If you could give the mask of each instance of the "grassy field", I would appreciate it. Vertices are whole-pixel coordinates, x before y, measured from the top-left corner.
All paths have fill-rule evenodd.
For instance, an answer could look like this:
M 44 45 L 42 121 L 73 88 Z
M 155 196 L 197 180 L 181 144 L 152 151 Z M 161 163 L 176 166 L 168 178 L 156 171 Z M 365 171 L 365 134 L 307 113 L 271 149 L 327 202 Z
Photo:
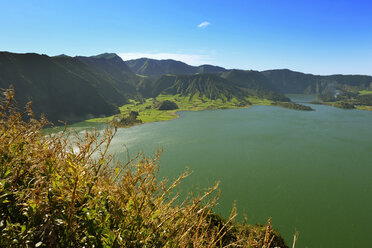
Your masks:
M 361 110 L 365 110 L 372 111 L 372 106 L 364 106 L 359 105 L 355 106 L 355 108 Z
M 370 90 L 362 90 L 358 92 L 351 92 L 353 93 L 357 93 L 360 95 L 354 96 L 349 96 L 348 98 L 344 99 L 334 102 L 322 102 L 322 104 L 349 109 L 356 108 L 355 109 L 363 110 L 372 111 L 372 106 L 369 106 L 369 104 L 365 104 L 361 103 L 359 97 L 362 96 L 372 95 L 372 91 Z M 354 107 L 351 107 L 349 108 L 348 105 Z M 346 108 L 345 106 L 346 104 Z
M 360 105 L 354 105 L 355 109 L 361 110 L 372 111 L 372 106 Z M 334 107 L 338 107 L 336 105 L 336 102 L 323 102 L 320 104 L 332 106 Z
M 251 105 L 271 105 L 273 102 L 269 100 L 252 97 L 246 98 L 245 101 L 234 98 L 229 101 L 222 101 L 221 99 L 213 100 L 204 97 L 194 96 L 191 100 L 189 96 L 171 95 L 160 95 L 154 99 L 155 98 L 144 99 L 144 102 L 140 102 L 136 100 L 130 100 L 130 103 L 120 107 L 121 115 L 129 115 L 130 111 L 137 111 L 139 114 L 138 119 L 145 123 L 157 121 L 164 121 L 173 119 L 179 116 L 175 113 L 178 111 L 194 111 L 210 109 L 222 109 L 245 108 L 250 107 Z M 169 100 L 174 102 L 178 105 L 179 109 L 166 111 L 153 108 L 154 104 L 165 100 Z M 111 122 L 114 116 L 109 116 L 111 117 L 90 119 L 86 122 Z
M 358 94 L 363 95 L 368 95 L 372 94 L 372 91 L 368 90 L 363 90 L 358 92 L 360 93 Z

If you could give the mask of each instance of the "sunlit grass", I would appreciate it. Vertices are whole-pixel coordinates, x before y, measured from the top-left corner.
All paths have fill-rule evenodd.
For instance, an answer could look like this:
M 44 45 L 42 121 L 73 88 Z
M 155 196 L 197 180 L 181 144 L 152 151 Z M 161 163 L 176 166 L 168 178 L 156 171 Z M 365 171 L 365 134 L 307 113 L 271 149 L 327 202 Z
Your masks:
M 355 108 L 361 110 L 365 110 L 372 111 L 372 106 L 366 106 L 359 105 L 355 106 Z
M 124 105 L 119 108 L 122 115 L 128 115 L 132 111 L 137 111 L 139 114 L 138 119 L 145 123 L 159 121 L 166 121 L 179 117 L 175 112 L 182 111 L 195 111 L 213 109 L 223 109 L 246 108 L 250 107 L 250 103 L 253 105 L 272 105 L 273 101 L 262 99 L 255 97 L 249 97 L 243 100 L 235 98 L 233 98 L 229 101 L 220 99 L 212 100 L 204 96 L 193 95 L 194 97 L 177 95 L 159 95 L 158 97 L 145 99 L 142 103 L 137 100 L 130 100 L 130 103 Z M 153 108 L 154 103 L 169 100 L 174 102 L 178 105 L 179 109 L 166 111 Z M 88 122 L 111 122 L 114 116 L 109 117 L 89 119 Z
M 372 94 L 372 91 L 370 90 L 363 90 L 358 92 L 360 93 L 358 94 L 363 95 L 368 95 Z
M 262 105 L 269 106 L 273 104 L 275 102 L 267 99 L 264 99 L 256 97 L 250 97 L 249 96 L 248 101 L 252 103 L 252 105 Z

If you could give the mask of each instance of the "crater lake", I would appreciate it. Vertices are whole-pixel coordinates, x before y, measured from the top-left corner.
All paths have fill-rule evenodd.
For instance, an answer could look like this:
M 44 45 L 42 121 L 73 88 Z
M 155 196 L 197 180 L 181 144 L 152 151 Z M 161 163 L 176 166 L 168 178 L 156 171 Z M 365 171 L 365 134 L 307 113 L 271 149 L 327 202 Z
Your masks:
M 154 157 L 157 149 L 164 149 L 160 161 L 160 178 L 175 178 L 188 168 L 193 172 L 181 185 L 179 189 L 183 192 L 211 186 L 216 182 L 220 182 L 221 197 L 215 210 L 224 216 L 228 216 L 235 200 L 237 205 L 240 221 L 246 215 L 249 224 L 266 223 L 271 216 L 273 225 L 285 238 L 288 246 L 292 245 L 293 235 L 297 230 L 300 234 L 296 247 L 366 247 L 370 245 L 370 239 L 372 216 L 372 112 L 357 110 L 346 110 L 323 105 L 310 105 L 316 111 L 299 111 L 271 106 L 254 106 L 247 109 L 213 110 L 193 112 L 179 112 L 180 118 L 169 121 L 149 123 L 129 128 L 120 128 L 112 142 L 110 152 L 116 155 L 119 160 L 126 160 L 128 150 L 131 157 L 142 151 L 148 156 Z M 294 102 L 309 104 L 314 96 L 290 95 Z

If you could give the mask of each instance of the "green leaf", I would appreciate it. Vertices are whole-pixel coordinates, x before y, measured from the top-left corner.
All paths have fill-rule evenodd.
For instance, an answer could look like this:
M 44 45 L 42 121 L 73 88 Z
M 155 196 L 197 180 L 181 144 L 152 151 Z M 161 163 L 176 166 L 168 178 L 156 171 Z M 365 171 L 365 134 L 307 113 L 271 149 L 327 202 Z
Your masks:
M 153 220 L 157 218 L 157 217 L 160 213 L 160 211 L 158 210 L 156 211 L 155 212 L 152 216 L 152 218 Z

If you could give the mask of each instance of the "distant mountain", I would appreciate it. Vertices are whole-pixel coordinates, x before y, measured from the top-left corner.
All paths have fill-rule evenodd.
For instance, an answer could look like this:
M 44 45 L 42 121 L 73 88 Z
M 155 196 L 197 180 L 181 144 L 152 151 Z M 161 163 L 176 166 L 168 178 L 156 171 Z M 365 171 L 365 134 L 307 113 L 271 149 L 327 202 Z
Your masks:
M 197 74 L 193 75 L 171 75 L 161 76 L 154 84 L 153 95 L 156 96 L 160 94 L 169 94 L 173 95 L 178 94 L 193 97 L 194 95 L 199 96 L 203 96 L 209 99 L 216 100 L 214 99 L 231 100 L 232 98 L 243 99 L 249 96 L 255 96 L 276 101 L 290 101 L 288 98 L 281 94 L 268 89 L 263 85 L 261 86 L 259 81 L 256 85 L 245 84 L 244 81 L 237 81 L 235 82 L 215 74 Z
M 171 60 L 156 60 L 152 59 L 142 58 L 143 59 L 132 60 L 126 61 L 127 65 L 131 68 L 133 72 L 140 75 L 149 76 L 158 76 L 170 74 L 192 74 L 196 72 L 195 68 L 184 63 L 179 61 Z
M 235 69 L 224 72 L 220 76 L 230 81 L 243 88 L 257 89 L 266 88 L 271 88 L 272 86 L 271 82 L 269 81 L 267 77 L 258 71 L 248 70 L 240 70 Z
M 121 93 L 128 95 L 136 94 L 136 85 L 139 79 L 131 70 L 125 62 L 117 55 L 113 53 L 104 53 L 96 56 L 86 57 L 81 56 L 75 57 L 90 67 L 95 70 L 95 73 L 100 75 L 100 77 L 104 77 L 108 81 L 117 89 L 121 91 Z
M 201 73 L 199 74 L 206 73 L 218 73 L 227 71 L 228 70 L 222 67 L 210 65 L 201 65 L 195 68 L 197 68 L 197 73 Z
M 157 77 L 162 75 L 166 75 L 170 74 L 175 75 L 181 75 L 201 73 L 217 73 L 226 71 L 226 69 L 221 67 L 209 65 L 191 66 L 183 62 L 169 59 L 167 60 L 158 60 L 146 58 L 139 58 L 141 59 L 128 60 L 126 62 L 133 72 L 140 75 L 148 76 L 153 77 Z
M 119 57 L 78 57 L 60 56 L 52 57 L 32 53 L 24 54 L 18 54 L 6 52 L 0 52 L 0 88 L 8 88 L 12 83 L 16 92 L 16 100 L 20 106 L 24 106 L 27 101 L 33 100 L 33 106 L 34 112 L 38 115 L 44 112 L 48 119 L 54 122 L 61 120 L 72 122 L 94 117 L 111 115 L 119 111 L 116 105 L 121 105 L 126 104 L 130 95 L 136 93 L 136 89 L 134 80 L 136 77 Z
M 222 67 L 209 65 L 195 66 L 191 66 L 179 61 L 171 60 L 159 60 L 144 58 L 126 61 L 131 70 L 136 74 L 153 77 L 158 77 L 162 75 L 186 75 L 210 73 L 215 73 L 243 88 L 256 89 L 264 89 L 283 94 L 297 93 L 314 94 L 321 93 L 325 91 L 339 89 L 345 89 L 349 87 L 364 89 L 372 89 L 372 77 L 361 75 L 336 75 L 322 76 L 292 71 L 287 69 L 271 70 L 264 71 L 240 70 L 236 69 L 228 70 Z
M 348 89 L 353 88 L 366 89 L 371 87 L 372 80 L 372 76 L 356 75 L 336 75 L 322 76 L 302 73 L 293 71 L 286 69 L 280 70 L 273 70 L 263 71 L 262 73 L 271 83 L 271 89 L 283 93 L 295 93 L 316 94 L 321 93 L 328 90 L 333 91 L 337 89 Z
M 221 78 L 222 77 L 232 82 L 239 87 L 247 90 L 250 94 L 258 97 L 272 100 L 277 101 L 291 101 L 283 95 L 285 92 L 279 93 L 276 88 L 270 80 L 264 75 L 258 71 L 248 70 L 238 70 L 234 69 L 228 71 L 221 74 Z
M 286 69 L 280 70 L 257 71 L 249 70 L 227 70 L 221 67 L 209 65 L 191 66 L 179 61 L 171 60 L 158 60 L 143 58 L 124 62 L 118 55 L 111 53 L 106 53 L 89 57 L 80 56 L 74 57 L 63 55 L 52 57 L 33 53 L 23 54 L 0 52 L 0 88 L 7 88 L 12 84 L 16 91 L 16 100 L 20 106 L 24 106 L 28 100 L 33 100 L 34 111 L 38 115 L 44 112 L 48 119 L 54 122 L 61 120 L 73 122 L 95 117 L 107 116 L 118 112 L 118 107 L 127 103 L 129 98 L 141 96 L 146 98 L 155 97 L 160 94 L 178 94 L 191 96 L 198 95 L 213 99 L 220 99 L 243 98 L 247 96 L 255 96 L 276 101 L 290 101 L 283 95 L 289 93 L 307 93 L 316 94 L 331 93 L 337 90 L 345 91 L 372 90 L 372 77 L 360 75 L 339 75 L 321 76 L 291 71 Z

